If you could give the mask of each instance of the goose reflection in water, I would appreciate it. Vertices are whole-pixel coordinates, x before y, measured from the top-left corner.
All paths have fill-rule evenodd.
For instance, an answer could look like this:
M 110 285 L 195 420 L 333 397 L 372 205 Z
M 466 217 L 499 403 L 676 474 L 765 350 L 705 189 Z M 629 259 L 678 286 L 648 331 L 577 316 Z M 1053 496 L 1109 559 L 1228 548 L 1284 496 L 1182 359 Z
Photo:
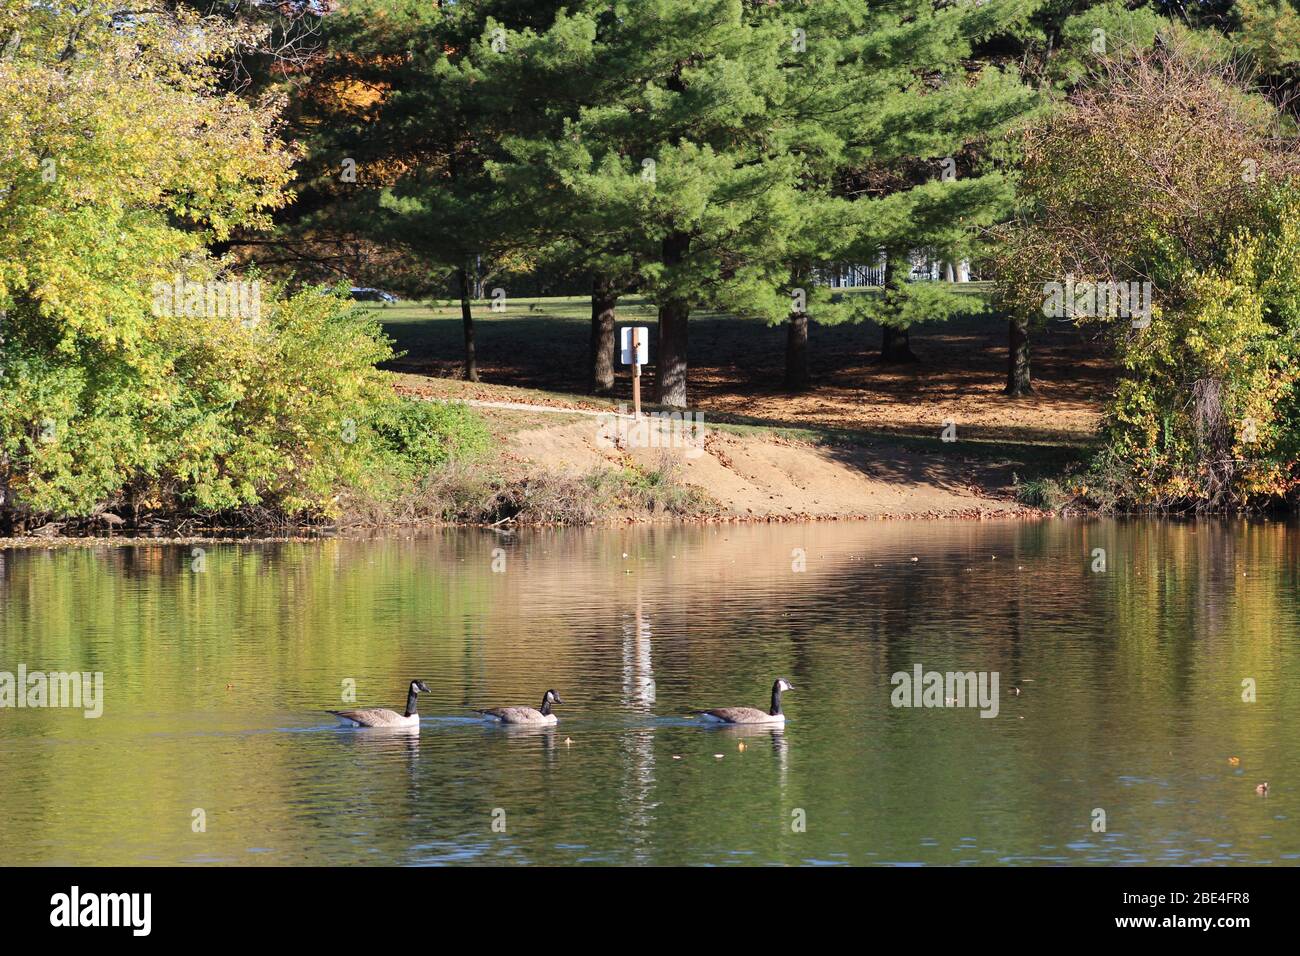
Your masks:
M 485 732 L 497 737 L 504 737 L 513 741 L 531 739 L 535 740 L 541 752 L 549 757 L 553 757 L 556 752 L 558 743 L 563 737 L 554 725 L 505 724 L 485 729 Z
M 789 745 L 784 726 L 777 724 L 718 724 L 710 730 L 720 737 L 737 740 L 738 745 L 743 744 L 746 750 L 760 747 L 765 737 L 770 743 L 771 751 L 776 758 L 781 775 L 781 783 L 784 788 L 788 771 Z

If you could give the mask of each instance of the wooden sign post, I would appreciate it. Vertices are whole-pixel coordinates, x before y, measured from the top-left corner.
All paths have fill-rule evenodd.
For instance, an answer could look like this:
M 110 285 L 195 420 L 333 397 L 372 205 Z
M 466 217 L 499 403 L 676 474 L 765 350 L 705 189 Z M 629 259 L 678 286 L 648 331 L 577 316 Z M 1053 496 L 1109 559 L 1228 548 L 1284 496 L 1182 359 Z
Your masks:
M 634 418 L 638 422 L 641 416 L 640 373 L 640 362 L 633 361 L 632 370 Z M 636 328 L 632 334 L 631 346 L 634 357 L 639 347 L 639 339 Z
M 632 370 L 634 417 L 638 422 L 641 418 L 640 381 L 641 376 L 640 367 L 648 361 L 648 329 L 644 327 L 624 327 L 621 333 L 621 354 L 622 364 L 630 365 Z

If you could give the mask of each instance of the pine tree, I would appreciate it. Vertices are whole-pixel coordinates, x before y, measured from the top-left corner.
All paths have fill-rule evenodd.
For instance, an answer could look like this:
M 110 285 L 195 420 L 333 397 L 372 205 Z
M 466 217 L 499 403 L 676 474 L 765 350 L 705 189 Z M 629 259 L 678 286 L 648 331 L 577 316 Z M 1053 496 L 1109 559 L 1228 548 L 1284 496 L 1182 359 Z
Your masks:
M 845 60 L 833 74 L 860 105 L 844 133 L 846 148 L 828 178 L 832 193 L 852 199 L 859 227 L 846 251 L 829 244 L 826 251 L 858 261 L 885 259 L 885 287 L 879 296 L 855 296 L 840 312 L 828 311 L 822 322 L 874 320 L 883 327 L 882 361 L 913 361 L 907 328 L 916 321 L 940 319 L 983 307 L 975 298 L 941 286 L 909 283 L 911 251 L 921 249 L 946 262 L 969 258 L 979 230 L 1007 213 L 1014 193 L 1010 183 L 980 147 L 1033 109 L 1038 98 L 1021 80 L 1016 69 L 981 47 L 996 49 L 1001 38 L 1023 26 L 1040 5 L 1038 0 L 1005 0 L 981 4 L 938 4 L 916 1 L 870 6 L 862 16 L 857 43 L 845 46 Z
M 557 4 L 519 0 L 466 0 L 453 4 L 431 4 L 424 0 L 354 0 L 326 19 L 326 52 L 314 72 L 312 94 L 303 98 L 304 126 L 315 133 L 308 188 L 318 196 L 319 218 L 345 223 L 371 240 L 416 254 L 420 270 L 431 277 L 452 275 L 460 302 L 465 344 L 465 378 L 478 381 L 472 301 L 481 283 L 481 262 L 491 270 L 523 261 L 528 253 L 525 235 L 509 226 L 513 205 L 491 177 L 488 164 L 500 157 L 502 136 L 523 123 L 535 104 L 533 89 L 495 87 L 487 81 L 486 63 L 518 56 L 503 41 L 502 22 L 524 27 L 553 20 Z M 309 232 L 319 220 L 310 214 L 297 225 Z
M 593 278 L 593 376 L 601 387 L 603 355 L 612 336 L 612 306 L 620 292 L 635 286 L 656 299 L 659 313 L 655 369 L 655 401 L 674 406 L 686 405 L 688 322 L 692 309 L 705 305 L 746 314 L 778 314 L 784 301 L 777 291 L 789 222 L 796 214 L 798 162 L 788 148 L 791 120 L 786 102 L 792 91 L 781 60 L 782 26 L 778 19 L 739 0 L 641 0 L 637 2 L 579 3 L 540 37 L 509 36 L 522 49 L 562 51 L 553 62 L 556 105 L 549 115 L 560 125 L 506 141 L 513 158 L 498 171 L 504 183 L 532 183 L 520 193 L 553 224 L 542 232 L 561 255 L 585 256 Z
M 1035 100 L 1013 71 L 970 67 L 974 42 L 1025 21 L 1036 0 L 1000 0 L 982 5 L 937 6 L 928 0 L 865 5 L 855 0 L 812 0 L 802 4 L 660 3 L 581 7 L 592 39 L 578 54 L 558 59 L 552 87 L 580 97 L 577 109 L 543 141 L 514 144 L 515 182 L 533 175 L 535 203 L 553 222 L 583 225 L 569 240 L 594 253 L 593 366 L 598 366 L 612 337 L 612 311 L 600 290 L 639 283 L 659 304 L 658 400 L 684 404 L 689 312 L 701 304 L 788 323 L 786 384 L 795 389 L 807 384 L 807 329 L 812 310 L 824 322 L 887 316 L 903 342 L 911 318 L 971 308 L 970 296 L 929 294 L 907 303 L 905 251 L 925 245 L 959 258 L 978 226 L 992 222 L 1009 204 L 1011 187 L 997 172 L 976 176 L 961 149 L 1024 114 Z M 817 267 L 850 254 L 872 258 L 888 247 L 895 290 L 878 302 L 833 305 L 814 283 Z M 956 181 L 938 174 L 937 162 L 951 153 L 973 174 Z M 546 43 L 580 34 L 572 20 L 557 23 Z M 577 88 L 564 79 L 582 76 Z
M 512 160 L 498 171 L 503 182 L 533 214 L 539 245 L 590 270 L 593 284 L 592 365 L 594 390 L 609 389 L 614 303 L 625 290 L 640 286 L 659 302 L 656 398 L 668 404 L 684 404 L 689 312 L 703 304 L 788 323 L 786 384 L 796 389 L 807 383 L 807 328 L 812 309 L 824 323 L 869 316 L 865 309 L 832 304 L 814 282 L 817 267 L 840 257 L 929 244 L 954 251 L 1006 204 L 1011 191 L 998 175 L 934 184 L 923 183 L 916 169 L 1024 113 L 1034 98 L 1011 73 L 990 69 L 978 73 L 963 64 L 975 39 L 1024 19 L 1035 2 L 1018 0 L 939 8 L 927 1 L 864 5 L 856 0 L 812 0 L 799 4 L 743 4 L 734 0 L 658 0 L 652 3 L 581 5 L 542 34 L 510 36 L 508 43 L 530 61 L 550 64 L 550 78 L 531 77 L 551 91 L 550 123 L 506 142 Z M 928 297 L 926 306 L 969 307 L 969 296 Z M 887 299 L 895 318 L 918 312 L 897 302 L 902 290 Z
M 581 139 L 582 130 L 574 124 L 583 112 L 619 99 L 628 80 L 623 72 L 612 69 L 608 36 L 598 36 L 613 14 L 596 5 L 570 13 L 562 10 L 544 32 L 507 31 L 504 42 L 519 55 L 512 58 L 496 58 L 485 65 L 490 84 L 504 96 L 521 89 L 542 91 L 523 122 L 501 140 L 505 158 L 491 165 L 495 180 L 511 209 L 511 230 L 528 237 L 538 267 L 554 275 L 585 279 L 591 288 L 591 330 L 588 360 L 590 392 L 609 395 L 613 389 L 616 309 L 620 297 L 638 286 L 642 268 L 654 260 L 657 251 L 640 218 L 629 215 L 653 190 L 653 166 L 632 167 L 609 151 L 600 151 L 598 159 Z

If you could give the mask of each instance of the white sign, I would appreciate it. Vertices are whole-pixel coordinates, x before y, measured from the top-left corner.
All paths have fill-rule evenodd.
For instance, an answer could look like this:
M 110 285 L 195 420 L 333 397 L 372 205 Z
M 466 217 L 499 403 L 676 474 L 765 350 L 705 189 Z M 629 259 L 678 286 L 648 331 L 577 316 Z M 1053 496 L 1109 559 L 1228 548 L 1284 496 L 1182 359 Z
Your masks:
M 632 334 L 636 331 L 638 346 L 635 364 L 640 365 L 648 364 L 648 353 L 649 331 L 647 327 L 624 327 L 621 331 L 621 364 L 628 365 L 633 365 L 632 344 Z

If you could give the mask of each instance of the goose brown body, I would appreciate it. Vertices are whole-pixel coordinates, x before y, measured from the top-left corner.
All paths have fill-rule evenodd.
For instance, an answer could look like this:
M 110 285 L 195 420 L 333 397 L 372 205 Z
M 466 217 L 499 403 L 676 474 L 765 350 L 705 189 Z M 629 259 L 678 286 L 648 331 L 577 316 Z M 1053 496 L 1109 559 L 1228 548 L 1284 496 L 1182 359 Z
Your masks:
M 554 690 L 546 690 L 540 709 L 524 706 L 512 706 L 474 710 L 484 718 L 508 724 L 520 724 L 549 725 L 557 723 L 557 718 L 551 711 L 551 704 L 556 703 L 563 703 Z
M 758 708 L 746 707 L 725 707 L 699 712 L 701 716 L 728 723 L 740 724 L 745 723 L 761 723 L 784 722 L 784 715 L 778 715 L 774 716 Z
M 417 710 L 418 693 L 430 691 L 423 681 L 415 680 L 410 683 L 408 690 L 408 698 L 405 712 L 401 713 L 385 708 L 374 708 L 326 711 L 348 726 L 372 728 L 399 728 L 419 731 L 419 718 Z
M 366 727 L 401 727 L 418 726 L 419 719 L 417 713 L 409 716 L 384 708 L 370 708 L 357 710 L 336 711 L 332 710 L 327 712 L 355 726 Z
M 773 684 L 770 710 L 766 711 L 751 707 L 726 707 L 692 711 L 707 720 L 731 724 L 760 724 L 783 725 L 786 719 L 782 711 L 781 697 L 785 691 L 795 689 L 785 678 L 778 678 Z

